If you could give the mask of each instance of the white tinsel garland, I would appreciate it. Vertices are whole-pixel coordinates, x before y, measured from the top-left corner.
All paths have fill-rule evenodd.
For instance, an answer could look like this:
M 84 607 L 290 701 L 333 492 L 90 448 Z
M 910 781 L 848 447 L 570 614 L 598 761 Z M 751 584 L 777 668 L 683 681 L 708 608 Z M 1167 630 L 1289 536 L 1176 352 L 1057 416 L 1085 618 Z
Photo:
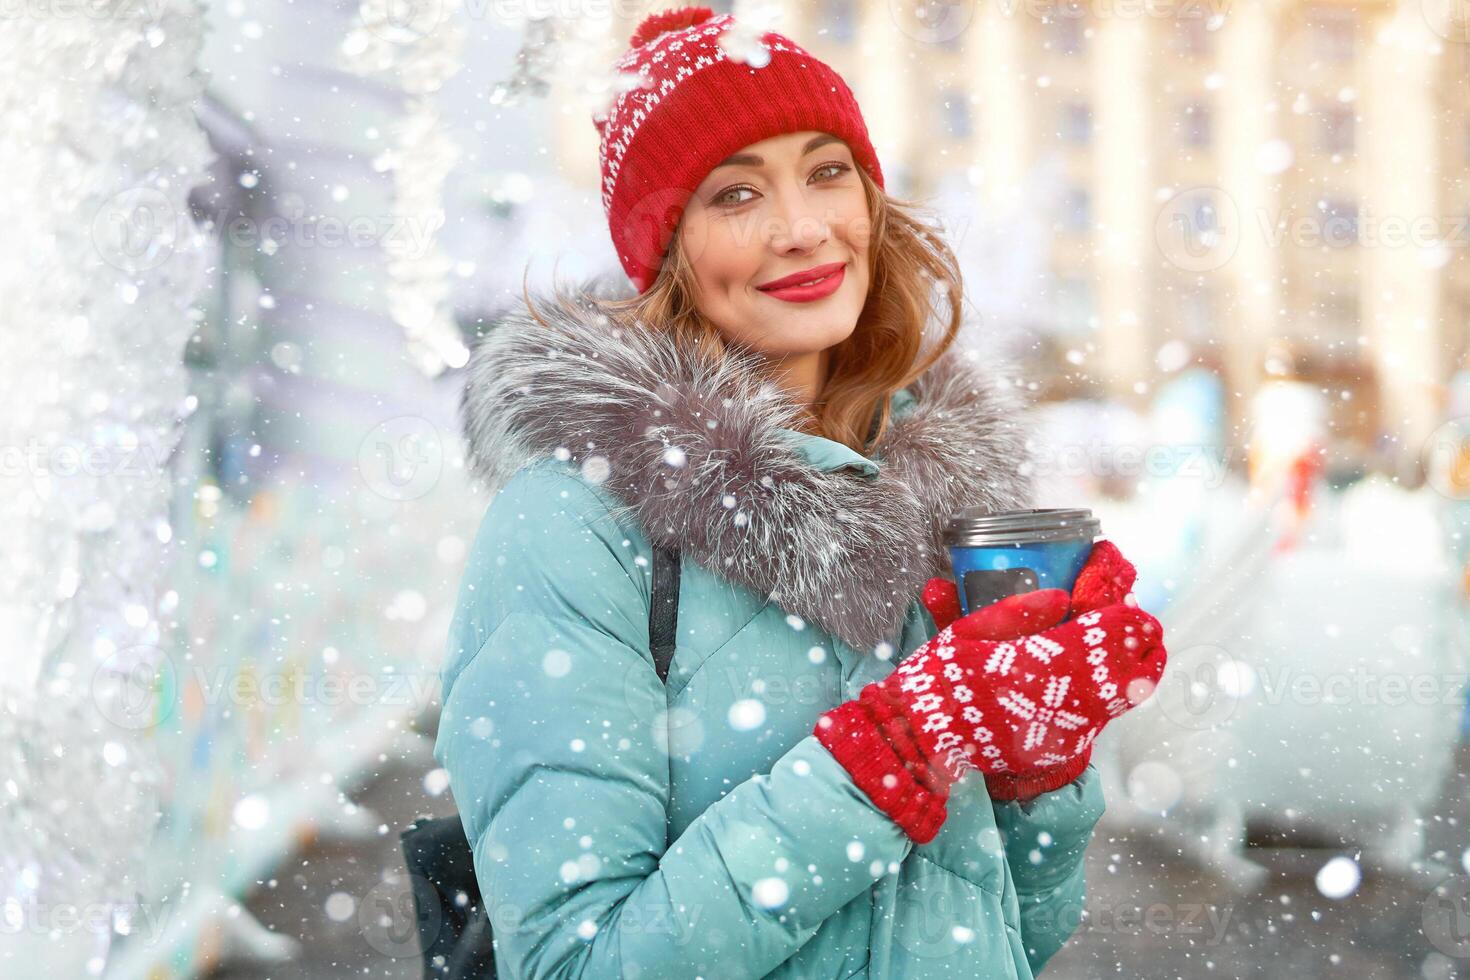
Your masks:
M 37 8 L 0 25 L 0 209 L 8 224 L 0 244 L 0 487 L 0 633 L 7 647 L 0 685 L 0 974 L 40 971 L 60 977 L 59 963 L 81 961 L 92 974 L 102 968 L 115 914 L 132 901 L 134 877 L 156 818 L 155 772 L 146 735 L 153 678 L 160 667 L 160 579 L 170 538 L 168 458 L 177 443 L 179 417 L 189 411 L 182 353 L 193 328 L 192 303 L 200 284 L 202 239 L 189 216 L 187 192 L 202 180 L 209 150 L 191 109 L 203 86 L 195 71 L 202 35 L 201 11 L 193 0 L 156 0 L 148 5 L 106 2 Z
M 395 146 L 373 162 L 375 168 L 393 173 L 395 191 L 394 228 L 412 229 L 412 233 L 383 240 L 388 259 L 387 311 L 405 332 L 409 354 L 425 373 L 435 377 L 447 367 L 461 367 L 469 358 L 448 305 L 450 260 L 438 243 L 437 233 L 444 223 L 443 189 L 445 178 L 458 156 L 456 146 L 446 133 L 432 98 L 458 69 L 463 30 L 456 20 L 460 0 L 406 6 L 390 0 L 361 0 L 361 22 L 343 42 L 342 51 L 349 69 L 365 77 L 389 77 L 405 96 L 404 114 L 395 127 Z

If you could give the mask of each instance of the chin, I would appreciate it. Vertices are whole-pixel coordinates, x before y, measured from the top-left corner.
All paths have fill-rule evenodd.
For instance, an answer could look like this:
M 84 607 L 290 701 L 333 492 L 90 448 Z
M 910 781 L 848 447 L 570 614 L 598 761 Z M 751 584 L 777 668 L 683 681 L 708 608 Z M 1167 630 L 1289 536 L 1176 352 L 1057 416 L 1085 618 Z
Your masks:
M 861 310 L 841 311 L 821 311 L 813 310 L 809 313 L 803 312 L 788 316 L 789 327 L 782 328 L 778 332 L 791 340 L 792 346 L 808 350 L 821 350 L 842 342 L 850 337 L 855 330 Z
M 769 335 L 759 338 L 759 348 L 763 353 L 782 356 L 815 353 L 835 346 L 846 340 L 852 335 L 855 323 L 844 329 L 830 330 L 815 330 L 794 328 L 789 331 L 783 331 L 777 336 L 773 337 Z
M 739 339 L 753 349 L 769 356 L 786 356 L 813 353 L 836 346 L 853 335 L 861 312 L 861 307 L 842 309 L 822 308 L 824 304 L 789 304 L 791 309 L 771 311 L 767 302 L 758 302 L 738 319 L 741 324 L 760 324 L 754 333 L 740 332 Z

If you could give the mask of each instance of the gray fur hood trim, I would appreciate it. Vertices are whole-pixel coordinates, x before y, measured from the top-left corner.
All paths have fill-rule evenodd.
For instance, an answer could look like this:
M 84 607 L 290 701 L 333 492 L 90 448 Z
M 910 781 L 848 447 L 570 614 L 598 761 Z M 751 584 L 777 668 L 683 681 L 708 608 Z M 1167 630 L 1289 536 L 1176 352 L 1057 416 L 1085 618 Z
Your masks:
M 728 580 L 742 584 L 863 652 L 896 640 L 909 608 L 929 577 L 952 573 L 941 536 L 947 516 L 964 506 L 1004 510 L 1032 506 L 1023 400 L 998 373 L 955 344 L 911 389 L 917 404 L 908 414 L 893 419 L 870 455 L 881 467 L 876 477 L 844 469 L 826 472 L 810 464 L 777 430 L 796 426 L 801 412 L 774 383 L 760 377 L 756 355 L 733 351 L 722 359 L 704 358 L 656 330 L 617 328 L 595 305 L 596 288 L 583 287 L 576 311 L 566 313 L 542 296 L 550 327 L 537 323 L 523 306 L 499 318 L 472 351 L 461 406 L 471 470 L 494 494 L 522 465 L 552 455 L 568 460 L 610 495 L 615 517 L 635 520 L 653 545 L 678 547 L 685 557 Z

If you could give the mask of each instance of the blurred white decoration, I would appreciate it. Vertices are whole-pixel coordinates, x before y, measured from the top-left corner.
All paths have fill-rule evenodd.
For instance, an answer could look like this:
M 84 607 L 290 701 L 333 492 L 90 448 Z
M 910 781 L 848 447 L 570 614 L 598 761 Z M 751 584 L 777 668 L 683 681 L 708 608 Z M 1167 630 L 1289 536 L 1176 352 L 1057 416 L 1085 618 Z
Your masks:
M 1275 487 L 1295 460 L 1314 445 L 1326 443 L 1328 435 L 1328 403 L 1318 384 L 1278 375 L 1261 382 L 1251 400 L 1251 421 L 1249 466 L 1252 485 L 1258 488 Z
M 1324 860 L 1319 846 L 1360 845 L 1363 866 L 1440 878 L 1453 869 L 1424 852 L 1424 825 L 1454 761 L 1470 665 L 1450 563 L 1433 519 L 1441 501 L 1430 487 L 1407 490 L 1374 475 L 1341 492 L 1335 506 L 1314 510 L 1301 546 L 1285 553 L 1271 550 L 1283 527 L 1280 496 L 1247 495 L 1243 487 L 1226 486 L 1244 520 L 1206 522 L 1212 533 L 1181 594 L 1162 614 L 1171 660 L 1155 697 L 1116 721 L 1099 739 L 1098 764 L 1110 783 L 1107 823 L 1145 828 L 1186 855 L 1221 872 L 1244 890 L 1262 885 L 1267 864 L 1319 868 Z M 1164 816 L 1130 795 L 1124 779 L 1149 762 L 1166 762 L 1182 776 L 1182 794 Z M 1288 837 L 1286 848 L 1244 848 L 1247 823 L 1254 821 Z
M 517 53 L 513 72 L 510 78 L 496 84 L 488 100 L 492 105 L 507 106 L 519 103 L 524 94 L 534 97 L 548 95 L 558 58 L 558 22 L 549 16 L 528 19 L 521 46 Z
M 1134 592 L 1157 586 L 1156 573 L 1147 570 L 1154 555 L 1173 553 L 1172 536 L 1186 522 L 1199 529 L 1195 548 L 1172 573 L 1178 588 L 1158 614 L 1165 631 L 1170 661 L 1155 695 L 1111 724 L 1098 739 L 1094 754 L 1109 804 L 1103 819 L 1108 826 L 1144 829 L 1198 864 L 1213 870 L 1243 892 L 1260 886 L 1266 872 L 1243 854 L 1244 826 L 1241 802 L 1220 791 L 1220 780 L 1243 752 L 1233 721 L 1243 697 L 1254 690 L 1240 647 L 1262 602 L 1273 543 L 1279 537 L 1277 498 L 1254 499 L 1242 479 L 1232 475 L 1202 493 L 1192 514 L 1158 513 L 1147 495 L 1125 503 L 1091 502 L 1106 532 L 1139 567 L 1140 581 Z M 1179 779 L 1164 802 L 1139 795 L 1136 774 L 1162 763 Z
M 1242 805 L 1246 818 L 1291 814 L 1292 822 L 1365 845 L 1364 857 L 1403 872 L 1422 858 L 1423 825 L 1452 766 L 1466 684 L 1466 649 L 1455 628 L 1452 582 L 1433 520 L 1436 500 L 1428 488 L 1410 492 L 1374 475 L 1344 491 L 1335 545 L 1312 544 L 1276 558 L 1267 571 L 1265 597 L 1248 626 L 1249 641 L 1236 640 L 1236 655 L 1250 665 L 1260 681 L 1230 724 L 1245 750 L 1221 778 L 1221 789 Z
M 1090 503 L 1102 493 L 1105 482 L 1131 477 L 1135 482 L 1141 470 L 1142 451 L 1151 445 L 1150 422 L 1131 406 L 1113 400 L 1079 398 L 1062 401 L 1040 403 L 1033 408 L 1036 430 L 1033 464 L 1041 507 L 1072 507 L 1085 500 Z M 1119 463 L 1120 452 L 1128 448 L 1139 454 L 1139 465 L 1131 469 Z M 1104 525 L 1104 534 L 1111 530 Z
M 1046 330 L 1053 317 L 1044 300 L 1039 304 L 1036 284 L 1047 277 L 1052 234 L 1044 214 L 1039 214 L 1034 202 L 1055 197 L 1059 186 L 1054 170 L 1043 164 L 1028 173 L 1017 202 L 1007 203 L 988 191 L 978 167 L 944 173 L 927 204 L 941 218 L 945 239 L 954 252 L 962 271 L 967 327 L 962 333 L 968 346 L 983 349 L 992 343 L 995 350 L 1011 358 L 1035 344 L 1038 329 Z
M 0 628 L 6 640 L 6 670 L 0 673 L 0 901 L 6 928 L 0 940 L 0 976 L 93 976 L 104 968 L 114 928 L 127 929 L 144 851 L 156 821 L 157 763 L 144 731 L 156 719 L 156 681 L 167 664 L 159 648 L 168 597 L 158 591 L 170 541 L 168 464 L 180 436 L 179 420 L 193 410 L 182 356 L 195 323 L 204 241 L 189 212 L 188 192 L 203 179 L 210 152 L 192 113 L 203 86 L 196 68 L 202 35 L 201 10 L 193 0 L 158 0 L 150 4 L 112 5 L 107 16 L 30 15 L 8 18 L 0 41 L 0 157 L 6 161 L 0 203 L 7 222 L 0 276 L 6 321 L 0 331 L 0 523 L 6 530 L 0 565 Z M 69 923 L 54 914 L 59 907 L 77 912 Z
M 445 222 L 443 195 L 445 178 L 458 158 L 458 149 L 447 134 L 433 98 L 457 71 L 464 32 L 457 20 L 460 0 L 442 0 L 433 4 L 404 4 L 389 0 L 362 0 L 359 10 L 361 21 L 344 39 L 342 50 L 347 68 L 363 77 L 384 79 L 402 90 L 405 111 L 394 127 L 395 145 L 373 162 L 376 170 L 392 172 L 394 183 L 393 231 L 382 239 L 389 260 L 387 292 L 389 314 L 405 331 L 409 356 L 428 376 L 435 377 L 447 368 L 463 366 L 469 358 L 448 304 L 452 263 L 436 239 Z
M 468 263 L 469 273 L 456 276 L 454 284 L 454 307 L 469 314 L 499 311 L 521 303 L 522 283 L 533 292 L 547 288 L 553 283 L 578 282 L 611 272 L 622 278 L 602 214 L 597 188 L 574 186 L 556 174 L 539 175 L 533 180 L 522 172 L 506 172 L 488 177 L 489 191 L 483 206 L 488 213 L 484 220 L 460 222 L 452 229 L 453 247 L 458 254 L 495 257 L 495 261 Z

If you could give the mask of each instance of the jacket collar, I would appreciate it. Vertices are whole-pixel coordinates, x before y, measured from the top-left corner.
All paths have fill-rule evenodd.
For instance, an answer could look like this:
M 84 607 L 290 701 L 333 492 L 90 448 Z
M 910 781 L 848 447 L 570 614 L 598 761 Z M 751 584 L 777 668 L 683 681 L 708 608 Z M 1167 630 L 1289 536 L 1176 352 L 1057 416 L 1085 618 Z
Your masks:
M 876 479 L 880 469 L 878 462 L 862 455 L 841 443 L 818 436 L 787 429 L 777 429 L 780 436 L 789 442 L 794 450 L 810 465 L 823 472 L 835 472 L 846 469 L 859 474 L 868 479 Z
M 951 572 L 941 533 L 948 514 L 967 506 L 1001 510 L 1032 506 L 1022 399 L 997 371 L 956 345 L 894 400 L 889 427 L 867 457 L 833 441 L 794 430 L 801 412 L 746 353 L 708 359 L 655 328 L 618 326 L 595 305 L 608 289 L 584 285 L 571 312 L 538 297 L 548 325 L 537 323 L 522 306 L 497 319 L 471 353 L 461 407 L 471 470 L 494 494 L 522 465 L 551 455 L 567 461 L 600 486 L 616 517 L 636 521 L 654 546 L 672 546 L 720 577 L 745 585 L 860 651 L 894 640 L 926 579 Z
M 873 460 L 859 453 L 842 443 L 822 437 L 785 428 L 777 430 L 810 465 L 824 472 L 833 472 L 843 469 L 848 469 L 870 479 L 876 478 L 880 470 L 881 460 Z M 917 403 L 908 389 L 902 389 L 890 398 L 890 418 L 895 419 L 910 412 Z

